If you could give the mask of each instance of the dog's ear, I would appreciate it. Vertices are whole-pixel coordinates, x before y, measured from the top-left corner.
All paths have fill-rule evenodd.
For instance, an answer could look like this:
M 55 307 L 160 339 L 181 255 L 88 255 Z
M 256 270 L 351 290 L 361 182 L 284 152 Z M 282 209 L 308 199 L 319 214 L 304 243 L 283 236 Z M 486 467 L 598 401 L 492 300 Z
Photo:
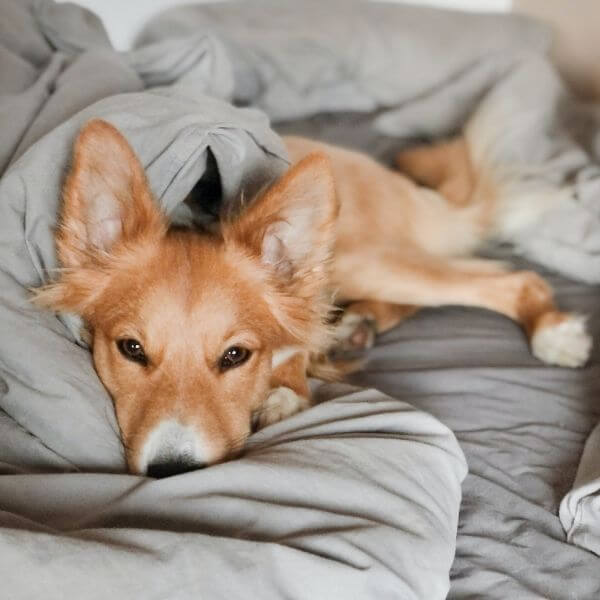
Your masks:
M 58 280 L 35 290 L 33 300 L 39 305 L 58 311 L 74 312 L 85 316 L 89 312 L 107 284 L 109 278 L 106 263 L 111 257 L 115 246 L 121 242 L 130 242 L 145 236 L 149 239 L 162 235 L 166 229 L 166 220 L 154 203 L 142 166 L 124 137 L 110 124 L 101 120 L 92 120 L 83 127 L 75 142 L 71 169 L 67 177 L 63 192 L 63 203 L 56 235 L 56 246 L 62 269 Z
M 128 241 L 145 234 L 162 232 L 165 228 L 165 220 L 154 203 L 142 166 L 128 143 L 119 131 L 107 122 L 97 119 L 89 122 L 82 128 L 75 143 L 71 170 L 64 185 L 62 210 L 56 237 L 58 256 L 63 267 L 80 267 L 97 253 L 107 253 L 118 241 Z
M 325 268 L 331 256 L 334 240 L 335 221 L 338 210 L 333 174 L 328 157 L 323 153 L 312 153 L 291 168 L 235 221 L 224 227 L 225 240 L 231 237 L 248 248 L 281 279 L 286 280 L 293 278 L 306 277 Z

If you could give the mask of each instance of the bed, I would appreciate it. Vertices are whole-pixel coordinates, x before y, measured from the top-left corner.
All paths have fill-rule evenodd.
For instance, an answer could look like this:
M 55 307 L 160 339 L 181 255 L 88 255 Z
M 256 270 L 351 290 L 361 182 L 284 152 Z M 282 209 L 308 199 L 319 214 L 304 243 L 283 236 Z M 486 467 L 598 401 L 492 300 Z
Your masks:
M 56 266 L 51 231 L 73 136 L 88 118 L 100 116 L 120 125 L 142 158 L 162 207 L 184 221 L 198 216 L 180 201 L 205 174 L 208 154 L 215 160 L 224 184 L 224 202 L 247 183 L 258 186 L 286 168 L 285 152 L 263 113 L 270 115 L 275 133 L 305 135 L 361 149 L 386 163 L 404 145 L 449 134 L 486 100 L 495 81 L 517 87 L 532 74 L 548 87 L 534 91 L 532 105 L 544 96 L 543 114 L 527 112 L 535 126 L 519 129 L 519 152 L 550 167 L 542 175 L 548 185 L 568 181 L 578 200 L 571 212 L 552 217 L 490 253 L 542 272 L 555 287 L 560 306 L 587 314 L 593 338 L 600 337 L 596 166 L 594 128 L 571 129 L 567 139 L 554 111 L 565 99 L 544 59 L 549 33 L 533 22 L 509 17 L 468 16 L 407 7 L 353 5 L 346 24 L 361 35 L 361 52 L 379 57 L 380 70 L 346 72 L 351 64 L 367 64 L 347 47 L 341 63 L 333 50 L 348 33 L 340 24 L 330 46 L 307 47 L 304 8 L 266 3 L 260 19 L 239 5 L 177 9 L 149 24 L 131 53 L 114 54 L 99 24 L 89 13 L 44 2 L 6 4 L 0 42 L 28 66 L 18 70 L 5 54 L 0 55 L 16 75 L 4 100 L 6 135 L 0 152 L 2 205 L 0 335 L 0 536 L 2 585 L 11 598 L 152 598 L 313 598 L 593 599 L 599 597 L 598 555 L 568 542 L 558 514 L 559 504 L 573 483 L 584 444 L 600 415 L 600 355 L 597 346 L 587 367 L 574 370 L 546 367 L 531 356 L 519 327 L 494 313 L 457 307 L 422 311 L 380 338 L 348 385 L 312 385 L 323 404 L 253 436 L 244 459 L 160 482 L 126 474 L 111 403 L 93 371 L 87 348 L 72 315 L 49 316 L 28 304 L 27 288 L 48 280 Z M 410 59 L 385 57 L 364 23 L 383 23 L 376 31 L 386 50 L 411 52 Z M 434 61 L 438 68 L 404 86 L 402 78 Z M 340 21 L 334 10 L 321 7 L 320 24 Z M 296 80 L 277 78 L 296 59 Z M 26 39 L 13 36 L 19 27 L 39 32 Z M 448 58 L 447 43 L 466 31 L 452 53 Z M 286 27 L 305 27 L 301 43 Z M 392 63 L 401 71 L 392 78 L 382 76 Z M 493 159 L 506 161 L 506 151 L 506 143 Z M 250 109 L 229 109 L 231 100 Z

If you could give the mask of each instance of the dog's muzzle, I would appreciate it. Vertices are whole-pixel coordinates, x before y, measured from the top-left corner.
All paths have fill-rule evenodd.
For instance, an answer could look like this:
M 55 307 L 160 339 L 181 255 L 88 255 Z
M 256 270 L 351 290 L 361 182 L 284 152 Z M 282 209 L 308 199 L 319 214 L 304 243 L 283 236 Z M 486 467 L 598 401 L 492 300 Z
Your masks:
M 207 446 L 202 437 L 201 433 L 191 426 L 183 424 L 173 418 L 161 422 L 150 432 L 142 448 L 138 462 L 137 471 L 151 477 L 162 478 L 204 468 L 209 462 L 209 454 Z

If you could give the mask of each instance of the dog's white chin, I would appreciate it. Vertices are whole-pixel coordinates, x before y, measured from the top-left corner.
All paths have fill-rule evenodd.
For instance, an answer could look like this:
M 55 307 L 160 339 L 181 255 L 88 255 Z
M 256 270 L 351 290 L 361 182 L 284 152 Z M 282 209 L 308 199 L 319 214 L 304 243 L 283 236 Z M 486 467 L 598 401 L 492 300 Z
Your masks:
M 538 328 L 532 337 L 531 342 L 532 353 L 539 359 L 548 364 L 574 368 L 583 366 L 587 361 L 590 355 L 592 347 L 592 339 L 586 329 L 585 317 L 578 315 L 572 315 L 560 323 Z

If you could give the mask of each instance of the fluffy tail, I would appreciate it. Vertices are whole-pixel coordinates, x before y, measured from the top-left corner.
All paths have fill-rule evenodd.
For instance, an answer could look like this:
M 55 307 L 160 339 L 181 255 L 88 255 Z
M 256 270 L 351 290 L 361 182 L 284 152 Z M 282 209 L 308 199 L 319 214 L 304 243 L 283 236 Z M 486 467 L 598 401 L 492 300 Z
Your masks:
M 479 244 L 489 239 L 515 243 L 524 232 L 538 225 L 541 217 L 548 211 L 566 206 L 573 201 L 573 187 L 555 184 L 547 167 L 533 165 L 535 157 L 519 156 L 520 148 L 532 146 L 530 139 L 526 140 L 522 136 L 539 136 L 544 129 L 538 111 L 528 120 L 529 114 L 512 105 L 518 100 L 500 96 L 484 103 L 469 120 L 461 137 L 431 145 L 420 146 L 403 151 L 396 157 L 397 166 L 414 180 L 439 193 L 446 201 L 446 213 L 442 215 L 446 230 L 455 231 L 454 239 L 463 241 L 464 248 L 456 247 L 456 254 L 470 253 Z
M 522 233 L 539 225 L 540 219 L 546 212 L 566 206 L 573 201 L 573 188 L 555 183 L 551 167 L 542 167 L 540 157 L 523 155 L 527 150 L 537 145 L 531 141 L 545 135 L 552 123 L 552 115 L 535 110 L 524 110 L 519 99 L 509 94 L 499 94 L 484 101 L 467 123 L 463 132 L 466 150 L 475 185 L 471 202 L 475 205 L 489 203 L 490 208 L 488 236 L 504 242 L 515 242 Z
M 396 157 L 396 165 L 407 176 L 424 187 L 420 189 L 420 197 L 429 201 L 418 203 L 418 210 L 414 216 L 416 230 L 430 231 L 429 240 L 437 240 L 437 245 L 432 248 L 430 242 L 424 245 L 435 254 L 450 256 L 470 255 L 491 235 L 494 212 L 494 196 L 487 177 L 475 171 L 469 156 L 469 149 L 466 137 L 459 137 L 429 145 L 422 145 L 402 151 Z

